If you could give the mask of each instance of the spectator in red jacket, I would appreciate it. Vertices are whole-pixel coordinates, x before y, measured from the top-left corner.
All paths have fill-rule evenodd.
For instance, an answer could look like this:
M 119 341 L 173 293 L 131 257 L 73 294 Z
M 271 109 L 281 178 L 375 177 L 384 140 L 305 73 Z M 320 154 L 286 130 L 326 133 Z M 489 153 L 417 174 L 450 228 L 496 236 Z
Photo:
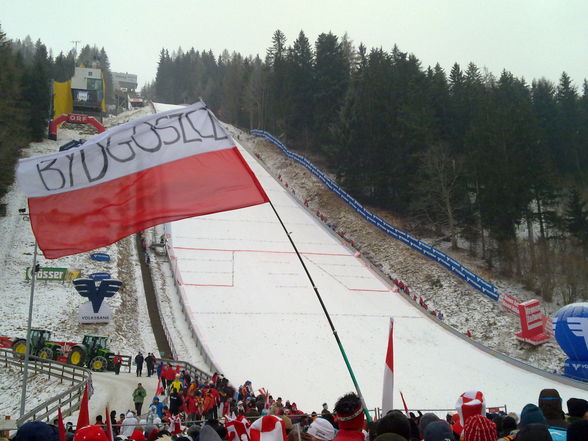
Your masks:
M 334 411 L 337 417 L 339 431 L 333 441 L 364 441 L 365 438 L 362 432 L 364 427 L 365 419 L 363 410 L 363 406 L 359 397 L 355 393 L 350 393 L 340 398 L 335 405 Z
M 175 380 L 176 372 L 174 368 L 172 367 L 170 363 L 166 363 L 168 364 L 163 368 L 161 378 L 164 389 Z

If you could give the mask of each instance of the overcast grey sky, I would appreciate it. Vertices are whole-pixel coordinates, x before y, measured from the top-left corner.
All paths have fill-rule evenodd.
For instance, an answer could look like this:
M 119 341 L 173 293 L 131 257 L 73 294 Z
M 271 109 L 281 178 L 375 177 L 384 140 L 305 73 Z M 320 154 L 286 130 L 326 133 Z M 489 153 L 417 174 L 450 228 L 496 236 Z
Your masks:
M 263 58 L 275 29 L 283 30 L 290 44 L 303 29 L 312 44 L 320 33 L 330 31 L 339 36 L 346 32 L 357 47 L 362 41 L 368 48 L 379 47 L 389 51 L 396 43 L 402 51 L 414 53 L 425 67 L 439 62 L 447 71 L 457 61 L 464 69 L 470 61 L 498 75 L 504 68 L 530 82 L 534 78 L 544 77 L 555 82 L 565 70 L 581 92 L 583 79 L 588 78 L 588 0 L 273 0 L 182 0 L 166 1 L 144 0 L 63 1 L 47 0 L 0 0 L 0 26 L 10 39 L 23 38 L 29 34 L 33 40 L 40 38 L 56 55 L 62 50 L 66 52 L 73 46 L 71 40 L 106 48 L 113 70 L 138 74 L 140 86 L 155 77 L 160 48 L 211 50 L 217 55 L 225 48 L 246 55 L 260 54 Z

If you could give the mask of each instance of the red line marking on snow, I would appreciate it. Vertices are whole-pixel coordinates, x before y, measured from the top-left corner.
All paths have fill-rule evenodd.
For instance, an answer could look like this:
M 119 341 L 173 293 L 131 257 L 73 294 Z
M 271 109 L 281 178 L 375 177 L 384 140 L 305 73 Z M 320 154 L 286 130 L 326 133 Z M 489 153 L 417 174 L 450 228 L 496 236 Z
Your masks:
M 282 251 L 260 250 L 251 250 L 229 249 L 212 249 L 202 248 L 180 247 L 174 247 L 174 249 L 184 250 L 199 251 L 207 251 L 230 252 L 257 253 L 282 254 L 295 254 L 295 251 Z M 302 252 L 299 254 L 308 255 L 335 256 L 338 257 L 355 257 L 350 254 L 328 253 L 306 252 Z

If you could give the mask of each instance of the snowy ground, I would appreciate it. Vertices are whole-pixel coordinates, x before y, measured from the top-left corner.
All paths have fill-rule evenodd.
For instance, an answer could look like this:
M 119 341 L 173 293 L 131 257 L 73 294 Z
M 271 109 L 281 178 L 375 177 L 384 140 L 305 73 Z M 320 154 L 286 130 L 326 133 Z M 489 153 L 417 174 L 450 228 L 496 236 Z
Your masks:
M 263 139 L 246 134 L 237 129 L 232 129 L 233 136 L 251 153 L 261 155 L 261 164 L 276 178 L 281 175 L 282 185 L 288 184 L 288 190 L 299 202 L 309 200 L 309 212 L 314 213 L 318 210 L 328 218 L 328 222 L 337 226 L 337 231 L 345 231 L 346 237 L 354 240 L 356 248 L 386 276 L 400 280 L 409 285 L 412 293 L 423 297 L 431 309 L 442 311 L 448 324 L 464 333 L 470 329 L 474 339 L 500 352 L 551 372 L 560 372 L 566 356 L 554 340 L 539 347 L 532 347 L 516 340 L 514 334 L 520 330 L 519 317 L 503 309 L 499 305 L 449 273 L 441 266 L 387 235 L 360 217 L 306 169 L 285 157 L 277 148 Z M 450 250 L 448 244 L 442 243 L 435 246 L 499 287 L 500 291 L 508 293 L 522 301 L 535 298 L 533 294 L 512 281 L 500 279 L 488 272 L 480 262 L 468 255 L 466 250 L 455 252 Z M 404 228 L 403 222 L 389 213 L 367 206 L 365 207 L 397 227 Z M 563 305 L 544 304 L 545 314 L 552 314 Z
M 118 415 L 135 409 L 132 397 L 132 393 L 140 382 L 145 389 L 147 393 L 141 414 L 145 414 L 148 407 L 156 391 L 157 385 L 157 376 L 146 377 L 146 370 L 144 366 L 143 372 L 143 376 L 139 378 L 135 376 L 134 369 L 131 373 L 121 372 L 118 377 L 113 372 L 94 373 L 92 377 L 93 380 L 94 392 L 90 401 L 89 411 L 91 421 L 95 420 L 96 415 L 105 415 L 105 409 L 107 405 L 110 411 L 116 410 Z M 78 411 L 63 420 L 76 424 L 78 415 Z
M 120 293 L 106 300 L 113 310 L 113 321 L 109 324 L 88 324 L 82 325 L 78 323 L 78 306 L 86 301 L 76 291 L 70 282 L 37 281 L 35 291 L 32 327 L 51 330 L 53 340 L 80 342 L 84 334 L 105 335 L 109 337 L 110 349 L 125 355 L 135 355 L 138 351 L 158 353 L 148 316 L 135 241 L 130 237 L 110 246 L 96 251 L 110 254 L 111 262 L 98 262 L 91 260 L 88 253 L 50 260 L 39 254 L 38 263 L 43 267 L 62 267 L 82 270 L 82 277 L 94 272 L 107 272 L 124 283 Z M 29 222 L 20 216 L 18 210 L 27 206 L 25 197 L 14 184 L 2 202 L 7 204 L 7 217 L 0 217 L 0 235 L 4 242 L 0 250 L 0 264 L 4 270 L 0 273 L 0 335 L 25 338 L 29 303 L 30 281 L 25 281 L 25 268 L 32 266 L 34 246 L 34 239 Z M 74 130 L 65 128 L 58 131 L 58 141 L 46 140 L 32 145 L 22 152 L 25 157 L 55 152 L 63 144 L 72 139 L 88 138 L 87 128 Z M 106 125 L 115 125 L 150 111 L 146 108 L 124 114 L 106 121 Z M 20 381 L 8 371 L 0 367 L 0 380 L 15 384 Z M 3 389 L 0 393 L 0 402 L 9 402 L 14 392 Z M 110 389 L 115 395 L 117 390 Z
M 224 374 L 234 381 L 252 380 L 255 388 L 261 387 L 296 402 L 304 410 L 318 410 L 324 400 L 332 405 L 337 397 L 354 388 L 313 290 L 270 206 L 266 204 L 235 211 L 189 219 L 173 223 L 171 229 L 173 246 L 191 314 Z M 535 402 L 542 388 L 557 387 L 565 398 L 586 394 L 582 390 L 559 384 L 515 367 L 480 350 L 437 325 L 402 294 L 396 293 L 350 248 L 292 196 L 292 186 L 287 190 L 268 174 L 258 162 L 245 152 L 245 156 L 276 208 L 301 253 L 331 315 L 365 395 L 369 408 L 380 406 L 383 365 L 390 316 L 395 318 L 395 371 L 397 388 L 395 402 L 400 403 L 398 394 L 401 389 L 411 406 L 423 408 L 450 408 L 461 393 L 472 388 L 486 392 L 490 406 L 507 405 L 518 412 L 527 402 Z M 472 308 L 478 316 L 495 312 Z
M 380 270 L 409 284 L 413 292 L 426 298 L 430 306 L 444 312 L 447 323 L 462 331 L 470 329 L 476 339 L 507 354 L 548 370 L 559 370 L 564 356 L 554 342 L 539 348 L 528 348 L 513 338 L 518 326 L 517 319 L 440 268 L 360 219 L 306 170 L 283 157 L 280 151 L 264 141 L 231 128 L 244 149 L 261 156 L 260 162 L 245 154 L 295 240 L 325 300 L 354 367 L 370 407 L 379 407 L 384 354 L 389 316 L 396 319 L 396 381 L 412 407 L 452 407 L 458 395 L 469 388 L 484 390 L 491 405 L 506 405 L 518 412 L 526 402 L 535 402 L 541 387 L 557 387 L 565 399 L 586 394 L 515 368 L 473 347 L 429 320 L 401 294 L 392 293 L 384 280 L 314 216 L 317 208 L 356 242 L 356 248 Z M 303 410 L 318 410 L 323 400 L 330 403 L 352 386 L 313 291 L 268 205 L 173 223 L 173 243 L 180 262 L 185 291 L 192 318 L 223 372 L 236 386 L 247 379 L 277 395 L 296 401 Z M 40 282 L 36 293 L 33 326 L 52 330 L 56 339 L 77 341 L 86 333 L 110 335 L 112 349 L 132 356 L 137 350 L 157 352 L 150 328 L 134 243 L 128 238 L 101 251 L 110 252 L 114 261 L 105 265 L 91 261 L 86 254 L 50 261 L 40 258 L 40 265 L 79 268 L 86 274 L 97 271 L 107 271 L 125 282 L 124 293 L 109 300 L 116 318 L 111 325 L 77 325 L 76 317 L 81 298 L 69 284 Z M 28 223 L 19 218 L 18 209 L 26 205 L 25 197 L 14 188 L 2 201 L 8 204 L 8 216 L 0 219 L 0 232 L 6 243 L 0 250 L 0 258 L 5 270 L 0 276 L 1 335 L 24 336 L 30 284 L 24 281 L 24 268 L 31 265 L 34 240 Z M 189 333 L 166 258 L 154 258 L 150 264 L 166 324 L 179 357 L 206 369 Z M 129 407 L 128 398 L 137 378 L 117 377 L 107 373 L 95 376 L 96 394 L 91 403 L 91 413 L 101 413 L 107 400 L 117 412 Z M 80 134 L 68 129 L 59 132 L 59 140 L 33 144 L 26 155 L 47 153 Z M 497 280 L 468 261 L 469 266 L 521 300 L 531 296 L 506 281 Z M 148 107 L 113 118 L 112 125 L 146 114 Z M 149 241 L 157 241 L 162 231 L 160 226 L 148 232 Z M 2 368 L 0 381 L 15 382 L 13 375 Z M 388 214 L 377 212 L 391 223 L 403 227 Z M 1 391 L 0 399 L 8 401 L 8 391 Z M 308 210 L 299 204 L 306 199 L 310 201 Z M 453 256 L 465 262 L 466 254 Z M 160 105 L 159 112 L 173 107 Z M 281 174 L 282 186 L 274 178 Z
M 14 420 L 20 413 L 21 384 L 17 381 L 21 374 L 21 369 L 9 365 L 1 367 L 0 382 L 0 412 L 0 416 L 11 415 Z M 27 412 L 54 396 L 66 391 L 72 386 L 71 382 L 66 382 L 62 383 L 56 378 L 41 374 L 31 373 L 29 379 L 29 386 L 27 390 L 25 405 L 25 412 Z

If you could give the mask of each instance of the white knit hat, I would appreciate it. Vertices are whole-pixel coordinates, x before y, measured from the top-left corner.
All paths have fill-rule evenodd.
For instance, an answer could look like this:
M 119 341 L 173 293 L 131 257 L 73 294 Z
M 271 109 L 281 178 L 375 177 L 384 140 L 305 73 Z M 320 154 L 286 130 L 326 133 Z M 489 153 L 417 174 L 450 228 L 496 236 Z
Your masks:
M 311 424 L 308 429 L 307 433 L 317 439 L 324 441 L 331 441 L 335 436 L 335 432 L 334 428 L 330 422 L 323 418 L 316 418 Z

